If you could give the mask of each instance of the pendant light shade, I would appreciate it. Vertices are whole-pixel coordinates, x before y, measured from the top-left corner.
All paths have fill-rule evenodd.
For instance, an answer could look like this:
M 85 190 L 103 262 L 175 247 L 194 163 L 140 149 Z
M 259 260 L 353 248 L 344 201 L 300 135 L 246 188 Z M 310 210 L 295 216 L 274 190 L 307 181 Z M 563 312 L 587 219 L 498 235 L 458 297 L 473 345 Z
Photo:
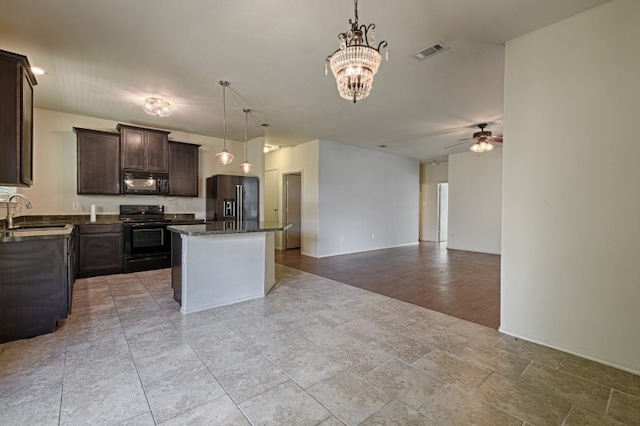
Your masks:
M 245 135 L 244 158 L 244 162 L 240 166 L 242 172 L 246 174 L 250 173 L 253 169 L 253 165 L 247 160 L 248 140 L 248 113 L 252 111 L 246 107 L 243 111 L 245 114 Z
M 217 161 L 222 165 L 226 165 L 230 164 L 233 160 L 234 156 L 226 149 L 226 88 L 231 84 L 227 81 L 220 81 L 219 83 L 223 88 L 223 125 L 224 141 L 223 150 L 216 154 Z

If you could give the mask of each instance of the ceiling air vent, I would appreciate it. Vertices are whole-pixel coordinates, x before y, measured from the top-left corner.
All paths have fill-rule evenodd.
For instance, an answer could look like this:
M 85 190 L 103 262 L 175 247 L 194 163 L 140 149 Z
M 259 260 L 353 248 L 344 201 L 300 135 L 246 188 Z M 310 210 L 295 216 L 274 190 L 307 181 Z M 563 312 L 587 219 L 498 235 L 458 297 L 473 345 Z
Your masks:
M 445 44 L 440 42 L 437 42 L 429 46 L 418 51 L 411 55 L 417 60 L 421 61 L 436 54 L 449 49 Z

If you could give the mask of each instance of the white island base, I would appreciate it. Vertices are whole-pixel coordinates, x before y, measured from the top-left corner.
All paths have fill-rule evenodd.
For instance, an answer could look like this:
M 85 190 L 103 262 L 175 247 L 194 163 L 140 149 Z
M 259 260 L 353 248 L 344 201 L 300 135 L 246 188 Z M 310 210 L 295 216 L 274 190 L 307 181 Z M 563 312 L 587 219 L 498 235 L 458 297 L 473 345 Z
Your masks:
M 174 298 L 181 303 L 181 313 L 186 314 L 257 298 L 264 297 L 275 283 L 274 231 L 260 232 L 232 233 L 205 235 L 190 235 L 173 231 L 172 236 L 172 283 L 174 290 Z M 171 228 L 186 228 L 193 225 Z

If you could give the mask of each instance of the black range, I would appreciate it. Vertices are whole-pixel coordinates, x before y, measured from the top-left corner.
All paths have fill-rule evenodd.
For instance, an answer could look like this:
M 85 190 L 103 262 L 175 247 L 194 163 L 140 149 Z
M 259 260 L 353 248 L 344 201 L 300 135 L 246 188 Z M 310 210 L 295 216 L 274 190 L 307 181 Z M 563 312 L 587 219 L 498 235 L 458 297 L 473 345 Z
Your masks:
M 163 205 L 119 205 L 120 218 L 123 222 L 124 242 L 123 256 L 124 254 L 123 272 L 126 273 L 171 267 L 171 245 L 170 234 L 166 227 L 172 223 L 170 219 L 165 217 L 165 210 Z

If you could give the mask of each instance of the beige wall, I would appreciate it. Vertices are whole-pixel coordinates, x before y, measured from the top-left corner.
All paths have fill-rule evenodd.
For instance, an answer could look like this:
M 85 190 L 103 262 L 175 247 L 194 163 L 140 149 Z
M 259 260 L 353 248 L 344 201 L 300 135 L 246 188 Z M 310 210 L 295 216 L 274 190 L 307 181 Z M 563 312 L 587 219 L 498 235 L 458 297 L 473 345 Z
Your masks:
M 244 146 L 243 142 L 227 141 L 227 147 L 236 157 L 233 163 L 228 166 L 219 165 L 215 159 L 215 154 L 221 150 L 223 141 L 219 139 L 181 132 L 171 132 L 169 139 L 201 145 L 199 167 L 199 197 L 110 196 L 90 195 L 77 195 L 76 137 L 72 127 L 78 127 L 115 132 L 117 122 L 41 109 L 36 109 L 34 117 L 34 183 L 32 187 L 19 189 L 32 203 L 33 209 L 25 211 L 23 206 L 20 214 L 38 215 L 89 214 L 90 204 L 96 204 L 98 214 L 117 213 L 119 204 L 163 204 L 168 212 L 195 213 L 197 217 L 204 218 L 205 211 L 204 196 L 204 185 L 205 178 L 214 174 L 240 174 L 239 165 L 244 160 Z M 248 159 L 255 166 L 252 175 L 262 177 L 262 137 L 249 141 Z M 80 210 L 75 212 L 72 208 L 73 203 L 79 203 Z
M 501 331 L 640 373 L 640 192 L 638 188 L 640 181 L 638 126 L 638 102 L 640 98 L 640 3 L 636 0 L 615 0 L 507 43 L 506 62 L 504 136 L 503 230 Z
M 283 175 L 289 173 L 301 173 L 302 181 L 301 220 L 302 224 L 301 233 L 301 254 L 317 257 L 318 253 L 318 185 L 319 141 L 317 140 L 291 147 L 284 148 L 265 154 L 265 170 L 276 171 L 279 185 L 279 194 L 285 193 L 282 189 Z M 278 221 L 283 222 L 283 205 L 278 210 Z M 277 234 L 276 246 L 282 247 L 281 233 Z

